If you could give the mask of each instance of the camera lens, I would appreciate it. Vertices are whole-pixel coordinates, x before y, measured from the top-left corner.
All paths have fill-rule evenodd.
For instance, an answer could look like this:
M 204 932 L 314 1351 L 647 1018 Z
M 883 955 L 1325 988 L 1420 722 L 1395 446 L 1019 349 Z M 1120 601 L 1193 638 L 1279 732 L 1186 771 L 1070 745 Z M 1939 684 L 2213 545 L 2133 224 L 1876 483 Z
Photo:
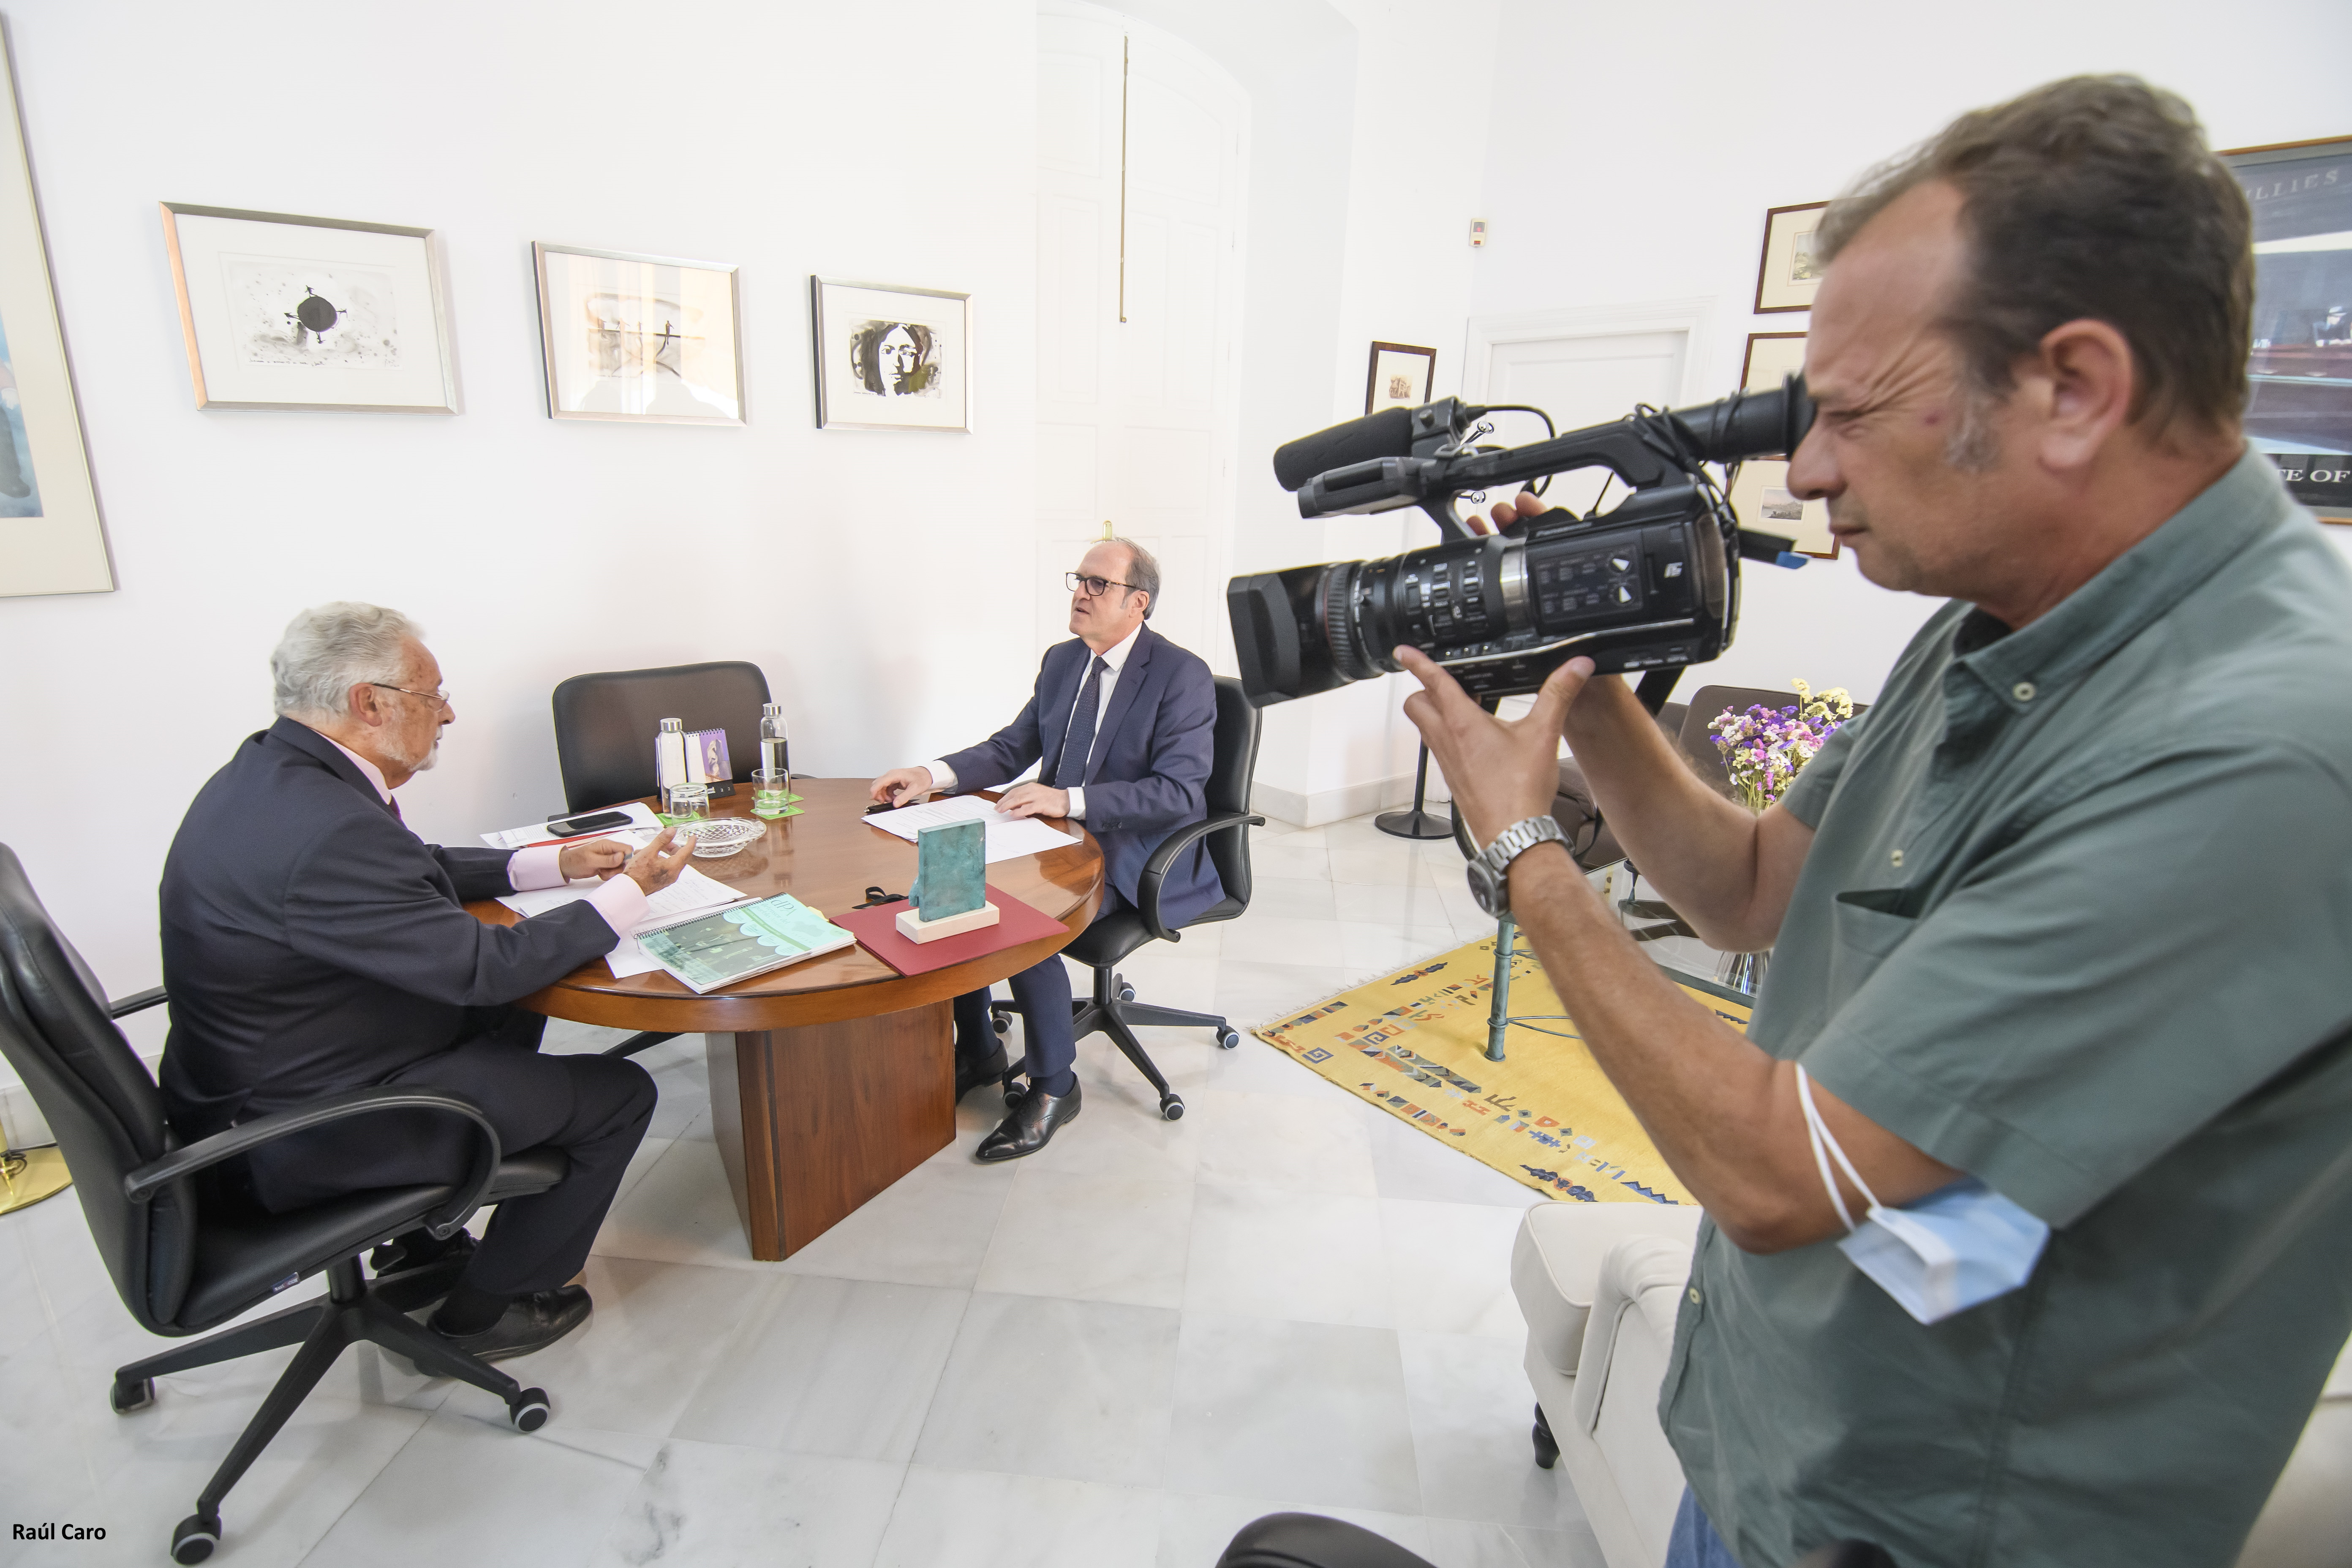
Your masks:
M 1369 608 L 1369 585 L 1364 579 L 1366 562 L 1335 563 L 1327 573 L 1322 588 L 1322 624 L 1333 668 L 1349 681 L 1366 679 L 1381 673 L 1381 668 L 1369 653 L 1367 632 L 1378 630 L 1363 625 Z

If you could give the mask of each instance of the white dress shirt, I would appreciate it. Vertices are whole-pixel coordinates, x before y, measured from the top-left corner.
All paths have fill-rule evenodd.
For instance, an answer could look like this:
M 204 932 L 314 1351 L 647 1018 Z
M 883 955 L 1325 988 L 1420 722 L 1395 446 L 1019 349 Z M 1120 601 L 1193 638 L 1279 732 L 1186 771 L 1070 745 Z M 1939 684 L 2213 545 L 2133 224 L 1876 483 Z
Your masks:
M 598 887 L 586 900 L 619 937 L 627 935 L 646 916 L 646 895 L 633 878 L 616 874 Z M 518 892 L 561 886 L 566 882 L 559 865 L 562 844 L 531 846 L 515 851 L 507 864 L 511 888 Z M 381 770 L 372 761 L 320 732 L 358 768 L 387 804 L 394 796 Z
M 1142 629 L 1141 622 L 1127 637 L 1099 656 L 1107 667 L 1098 679 L 1098 700 L 1096 717 L 1095 743 L 1099 744 L 1103 738 L 1101 729 L 1116 684 Z M 924 765 L 931 773 L 936 789 L 952 793 L 959 787 L 956 776 L 943 761 L 935 760 Z M 1083 819 L 1085 816 L 1084 786 L 1073 786 L 1068 789 L 1069 805 L 1066 815 L 1069 819 Z M 1076 715 L 1077 698 L 1074 695 L 1070 714 L 1065 724 L 1066 736 Z M 1086 681 L 1082 675 L 1078 689 L 1082 694 Z M 1088 668 L 1095 656 L 1089 655 Z

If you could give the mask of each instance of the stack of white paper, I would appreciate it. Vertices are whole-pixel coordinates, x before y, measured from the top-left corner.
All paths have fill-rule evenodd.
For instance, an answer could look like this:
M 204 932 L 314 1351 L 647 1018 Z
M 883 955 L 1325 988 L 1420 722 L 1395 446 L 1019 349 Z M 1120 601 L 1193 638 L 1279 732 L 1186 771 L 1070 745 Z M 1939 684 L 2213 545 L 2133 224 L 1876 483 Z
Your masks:
M 911 843 L 921 829 L 958 821 L 979 820 L 984 824 L 984 861 L 991 864 L 1015 857 L 1063 847 L 1080 841 L 1076 837 L 1060 832 L 1037 818 L 1014 818 L 998 810 L 994 803 L 976 795 L 961 795 L 874 814 L 864 820 Z
M 481 834 L 482 841 L 490 847 L 512 850 L 532 845 L 558 842 L 560 836 L 550 831 L 550 819 L 543 818 L 522 826 Z M 593 837 L 608 837 L 640 847 L 662 825 L 652 810 L 641 803 L 633 802 L 625 806 L 610 808 L 625 812 L 629 819 L 625 826 Z M 586 816 L 595 813 L 573 814 Z
M 615 979 L 652 972 L 661 966 L 641 950 L 636 935 L 714 910 L 751 900 L 688 866 L 670 887 L 647 897 L 646 915 L 631 933 L 623 936 L 606 960 Z M 592 880 L 502 896 L 498 901 L 529 918 L 586 898 L 601 884 Z

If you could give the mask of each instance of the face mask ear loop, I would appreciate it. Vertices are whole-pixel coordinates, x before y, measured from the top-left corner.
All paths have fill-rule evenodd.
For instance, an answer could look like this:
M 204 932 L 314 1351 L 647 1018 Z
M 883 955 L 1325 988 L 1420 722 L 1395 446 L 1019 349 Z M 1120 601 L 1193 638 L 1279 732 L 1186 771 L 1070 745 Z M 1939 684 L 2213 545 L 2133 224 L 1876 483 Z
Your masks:
M 1832 1153 L 1840 1166 L 1874 1210 L 1881 1205 L 1826 1126 L 1812 1099 L 1809 1077 L 1801 1064 L 1795 1068 L 1801 1108 L 1806 1121 L 1809 1140 L 1817 1167 L 1836 1213 L 1849 1235 L 1857 1228 L 1830 1168 L 1828 1155 Z

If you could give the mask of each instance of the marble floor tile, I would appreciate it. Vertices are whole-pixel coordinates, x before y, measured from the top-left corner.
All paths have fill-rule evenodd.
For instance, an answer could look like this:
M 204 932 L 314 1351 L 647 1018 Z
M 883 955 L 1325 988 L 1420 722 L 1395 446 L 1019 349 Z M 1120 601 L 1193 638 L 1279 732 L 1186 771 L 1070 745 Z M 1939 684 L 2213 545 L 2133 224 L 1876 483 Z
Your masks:
M 1237 1532 L 1250 1522 L 1272 1513 L 1307 1512 L 1341 1520 L 1372 1531 L 1425 1558 L 1429 1552 L 1429 1521 L 1422 1517 L 1325 1505 L 1309 1506 L 1289 1501 L 1171 1492 L 1162 1495 L 1158 1568 L 1212 1568 Z
M 1402 929 L 1381 924 L 1343 921 L 1340 924 L 1343 965 L 1368 980 L 1412 965 L 1461 945 L 1459 936 L 1450 924 Z
M 1150 1568 L 1156 1555 L 1159 1496 L 1154 1489 L 982 1471 L 942 1469 L 918 1464 L 910 1467 L 876 1560 L 877 1568 Z
M 1219 1055 L 1204 1030 L 1188 1041 L 1185 1031 L 1145 1031 L 1144 1047 L 1175 1089 L 1188 1100 L 1188 1115 L 1170 1122 L 1160 1114 L 1157 1091 L 1108 1039 L 1097 1036 L 1080 1042 L 1076 1068 L 1084 1092 L 1079 1117 L 1063 1126 L 1045 1149 L 1016 1163 L 1018 1171 L 1045 1170 L 1111 1180 L 1190 1183 L 1197 1165 L 1200 1125 L 1189 1109 L 1196 1086 L 1178 1070 L 1206 1054 Z M 968 1103 L 987 1103 L 977 1091 Z M 992 1114 L 1000 1119 L 1004 1112 L 992 1105 Z
M 1040 1154 L 1022 1162 L 975 1283 L 978 1290 L 1173 1309 L 1181 1305 L 1191 1234 L 1194 1185 L 1190 1180 L 1153 1181 L 1040 1167 L 1036 1163 L 1087 1121 L 1083 1116 Z
M 714 1370 L 725 1376 L 722 1356 L 738 1326 L 782 1280 L 747 1270 L 660 1264 L 625 1258 L 592 1257 L 584 1273 L 595 1307 L 588 1323 L 545 1350 L 501 1365 L 520 1382 L 550 1391 L 554 1423 L 659 1437 L 669 1434 L 696 1389 Z M 503 1403 L 486 1392 L 451 1381 L 450 1405 L 486 1420 L 503 1419 Z
M 1223 1316 L 1187 1310 L 1179 1339 L 1176 1395 L 1164 1482 L 1169 1490 L 1227 1496 L 1264 1495 L 1292 1499 L 1307 1509 L 1334 1506 L 1416 1515 L 1423 1511 L 1396 1342 L 1392 1331 Z
M 1541 1194 L 1396 1117 L 1384 1113 L 1367 1130 L 1381 1196 L 1496 1205 L 1517 1211 L 1544 1200 Z
M 967 1293 L 960 1289 L 787 1275 L 775 1279 L 773 1291 L 748 1308 L 713 1367 L 695 1388 L 671 1435 L 705 1443 L 779 1449 L 903 1464 L 911 1455 L 965 1310 Z
M 1481 1205 L 1382 1198 L 1381 1205 L 1396 1327 L 1402 1330 L 1490 1337 L 1516 1348 L 1525 1344 L 1526 1323 L 1509 1282 L 1510 1258 L 1523 1215 L 1518 1209 Z
M 1337 918 L 1333 884 L 1328 872 L 1327 852 L 1321 850 L 1290 851 L 1290 855 L 1301 863 L 1309 858 L 1317 864 L 1294 875 L 1276 868 L 1288 862 L 1276 859 L 1276 851 L 1253 857 L 1252 893 L 1247 916 L 1328 920 Z
M 1256 961 L 1297 966 L 1332 966 L 1343 963 L 1339 929 L 1329 918 L 1303 919 L 1260 914 L 1255 909 L 1231 923 L 1228 940 L 1246 949 Z
M 1534 1400 L 1522 1363 L 1524 1347 L 1491 1338 L 1401 1331 L 1399 1338 L 1424 1510 L 1432 1516 L 1556 1530 L 1583 1525 L 1583 1511 L 1564 1470 L 1536 1466 L 1529 1435 Z
M 872 1563 L 904 1480 L 904 1465 L 671 1439 L 666 1443 L 589 1560 L 590 1568 L 642 1568 L 647 1564 L 757 1565 L 761 1568 L 866 1568 Z
M 1013 1179 L 1013 1169 L 963 1161 L 923 1163 L 776 1267 L 788 1272 L 969 1289 L 976 1278 Z
M 672 1141 L 612 1205 L 593 1250 L 604 1256 L 634 1258 L 655 1262 L 760 1269 L 774 1267 L 753 1260 L 715 1142 L 684 1138 Z
M 632 1154 L 615 1193 L 614 1201 L 616 1205 L 645 1176 L 676 1140 L 669 1138 L 656 1138 L 648 1135 Z
M 1234 1026 L 1241 1037 L 1235 1048 L 1225 1050 L 1183 1030 L 1139 1031 L 1173 1088 L 1190 1102 L 1202 1091 L 1215 1090 L 1321 1100 L 1346 1093 L 1285 1053 L 1257 1038 L 1236 1017 Z
M 1227 956 L 1221 961 L 1215 1010 L 1229 1016 L 1236 1027 L 1245 1032 L 1252 1026 L 1289 1014 L 1346 988 L 1346 973 L 1337 958 L 1337 929 L 1330 933 L 1335 957 L 1328 963 L 1285 963 L 1274 957 L 1270 949 L 1260 948 L 1253 936 L 1239 944 L 1239 951 L 1266 952 L 1265 959 Z
M 1391 847 L 1336 848 L 1329 851 L 1334 883 L 1343 885 L 1360 884 L 1434 887 L 1432 865 L 1411 847 L 1391 840 Z
M 1349 1104 L 1355 1098 L 1343 1090 L 1316 1099 L 1207 1090 L 1188 1103 L 1188 1120 L 1201 1123 L 1198 1176 L 1226 1185 L 1372 1196 L 1378 1193 L 1367 1128 Z
M 1187 1314 L 1203 1312 L 1385 1328 L 1393 1321 L 1378 1199 L 1360 1196 L 1227 1186 L 1203 1179 L 1197 1184 L 1184 1309 Z
M 948 1469 L 981 1470 L 1142 1487 L 1158 1484 L 1165 1461 L 1180 1315 L 1169 1310 L 1035 1297 L 973 1294 L 915 1451 L 917 1464 Z
M 1360 924 L 1375 924 L 1393 929 L 1423 928 L 1450 930 L 1454 922 L 1446 894 L 1441 888 L 1417 882 L 1413 883 L 1367 883 L 1349 885 L 1337 897 L 1334 919 Z
M 605 1432 L 553 1421 L 535 1434 L 519 1434 L 506 1425 L 502 1410 L 491 1420 L 446 1407 L 430 1417 L 321 1539 L 305 1561 L 323 1568 L 414 1568 L 416 1563 L 579 1563 L 599 1545 L 659 1451 L 660 1440 L 640 1435 Z

